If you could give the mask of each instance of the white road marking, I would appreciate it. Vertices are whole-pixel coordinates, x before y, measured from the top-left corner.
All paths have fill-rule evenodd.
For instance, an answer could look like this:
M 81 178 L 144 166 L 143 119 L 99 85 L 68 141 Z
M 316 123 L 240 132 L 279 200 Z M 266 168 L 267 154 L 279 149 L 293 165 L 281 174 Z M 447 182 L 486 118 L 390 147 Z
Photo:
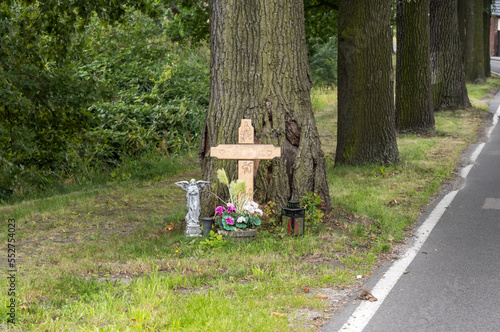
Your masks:
M 468 175 L 473 166 L 473 164 L 471 164 L 467 166 L 463 168 L 462 167 L 461 173 L 461 177 L 465 179 Z
M 485 209 L 496 209 L 500 210 L 500 199 L 492 198 L 486 198 L 485 202 L 482 208 Z
M 476 161 L 480 153 L 484 147 L 485 145 L 485 143 L 481 143 L 472 154 L 470 158 L 470 160 L 473 164 Z
M 430 233 L 455 197 L 458 191 L 452 191 L 445 196 L 439 203 L 421 226 L 416 233 L 415 241 L 412 247 L 404 254 L 402 258 L 395 262 L 389 269 L 375 286 L 370 293 L 379 300 L 375 302 L 363 301 L 339 331 L 353 331 L 362 332 L 375 313 L 382 304 L 387 296 L 414 258 L 428 237 Z
M 498 123 L 498 122 L 500 115 L 500 105 L 497 109 L 496 113 L 494 114 L 492 126 L 490 128 L 487 133 L 487 137 L 489 138 L 491 136 L 492 132 Z

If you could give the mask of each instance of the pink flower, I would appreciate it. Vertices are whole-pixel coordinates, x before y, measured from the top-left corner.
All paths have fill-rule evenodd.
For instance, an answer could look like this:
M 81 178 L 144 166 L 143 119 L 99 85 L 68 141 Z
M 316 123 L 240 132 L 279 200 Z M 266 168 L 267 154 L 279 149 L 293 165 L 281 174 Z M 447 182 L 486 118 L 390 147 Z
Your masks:
M 226 212 L 226 209 L 224 207 L 220 206 L 218 206 L 215 210 L 215 214 L 219 216 L 222 216 L 225 210 Z
M 231 217 L 226 217 L 226 219 L 225 219 L 227 224 L 230 225 L 234 225 L 234 219 Z
M 236 212 L 236 210 L 234 206 L 233 205 L 229 205 L 228 203 L 227 208 L 227 212 L 230 213 Z

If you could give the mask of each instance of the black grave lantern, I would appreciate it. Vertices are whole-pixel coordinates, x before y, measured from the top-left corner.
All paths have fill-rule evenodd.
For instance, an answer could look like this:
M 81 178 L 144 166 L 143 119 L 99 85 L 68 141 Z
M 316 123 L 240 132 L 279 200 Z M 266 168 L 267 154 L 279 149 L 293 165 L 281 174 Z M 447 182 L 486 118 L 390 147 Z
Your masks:
M 289 201 L 286 208 L 281 208 L 281 223 L 283 226 L 283 220 L 286 220 L 287 231 L 288 235 L 298 236 L 302 236 L 304 234 L 305 226 L 305 209 L 300 207 L 298 201 Z

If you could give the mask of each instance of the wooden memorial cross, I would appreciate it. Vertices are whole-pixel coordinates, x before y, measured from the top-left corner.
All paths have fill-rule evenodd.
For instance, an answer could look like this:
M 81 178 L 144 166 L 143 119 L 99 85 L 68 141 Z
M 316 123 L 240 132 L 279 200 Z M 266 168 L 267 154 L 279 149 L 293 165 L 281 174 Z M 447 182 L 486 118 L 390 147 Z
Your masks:
M 250 119 L 242 119 L 239 129 L 239 144 L 229 145 L 219 145 L 215 147 L 211 147 L 210 151 L 211 157 L 215 157 L 219 159 L 238 159 L 238 179 L 244 179 L 246 183 L 246 196 L 253 200 L 254 167 L 255 169 L 254 160 L 269 160 L 281 156 L 281 148 L 270 145 L 254 144 L 254 130 Z

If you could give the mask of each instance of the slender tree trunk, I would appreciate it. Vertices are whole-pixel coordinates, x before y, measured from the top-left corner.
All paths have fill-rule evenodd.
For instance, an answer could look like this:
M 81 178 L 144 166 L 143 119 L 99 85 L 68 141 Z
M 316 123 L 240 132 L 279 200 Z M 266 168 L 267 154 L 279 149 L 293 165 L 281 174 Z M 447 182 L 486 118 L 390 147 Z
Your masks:
M 491 77 L 490 56 L 490 32 L 491 18 L 491 14 L 492 0 L 483 0 L 483 30 L 484 52 L 484 69 L 486 77 Z
M 282 207 L 290 199 L 299 199 L 305 194 L 312 191 L 320 195 L 326 210 L 331 205 L 326 177 L 324 156 L 314 118 L 310 98 L 311 80 L 309 74 L 305 36 L 303 0 L 250 1 L 240 0 L 212 0 L 210 23 L 211 64 L 210 101 L 201 142 L 200 153 L 204 179 L 218 183 L 215 173 L 217 169 L 224 168 L 232 179 L 237 178 L 237 162 L 232 160 L 220 160 L 210 157 L 210 147 L 222 144 L 237 144 L 240 119 L 251 119 L 255 130 L 255 143 L 276 145 L 282 148 L 282 157 L 269 161 L 256 162 L 254 199 L 262 204 L 273 200 Z M 215 202 L 213 195 L 203 194 L 202 199 L 204 205 L 202 213 L 212 213 Z M 220 186 L 215 190 L 220 197 L 226 197 L 227 193 Z
M 396 128 L 402 132 L 409 131 L 418 132 L 433 131 L 435 127 L 431 81 L 430 54 L 430 33 L 429 10 L 429 0 L 421 0 L 408 2 L 404 0 L 398 3 L 397 12 L 397 39 L 396 86 Z
M 390 27 L 390 19 L 392 0 L 363 0 L 357 1 L 339 0 L 338 76 L 338 139 L 335 165 L 342 164 L 358 165 L 370 163 L 397 163 L 399 157 L 396 139 L 394 99 L 392 72 L 392 41 Z
M 469 82 L 485 82 L 484 57 L 484 47 L 483 24 L 483 0 L 471 0 L 466 2 L 466 34 L 465 57 L 465 66 L 466 80 Z
M 460 40 L 458 22 L 457 0 L 431 0 L 430 5 L 430 20 L 431 32 L 430 36 L 431 62 L 431 78 L 433 93 L 433 100 L 434 110 L 447 109 L 447 108 L 454 109 L 466 108 L 471 106 L 468 96 L 465 81 L 465 73 L 463 68 L 462 53 L 462 48 L 460 44 Z

